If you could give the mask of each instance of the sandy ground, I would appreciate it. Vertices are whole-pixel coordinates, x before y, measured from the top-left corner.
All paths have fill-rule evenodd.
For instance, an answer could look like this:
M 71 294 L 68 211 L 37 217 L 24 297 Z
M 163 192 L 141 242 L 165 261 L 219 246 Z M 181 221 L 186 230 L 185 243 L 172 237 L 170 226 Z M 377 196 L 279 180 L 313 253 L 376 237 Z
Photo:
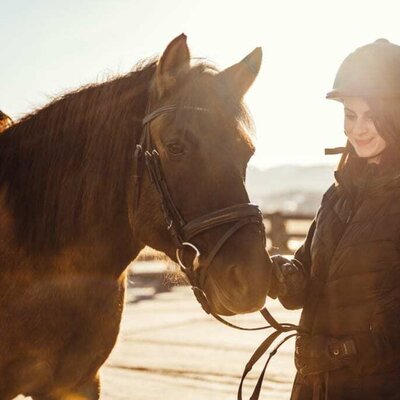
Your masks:
M 102 371 L 102 400 L 236 400 L 237 390 L 244 367 L 256 348 L 266 337 L 266 332 L 242 332 L 226 327 L 204 313 L 188 287 L 175 287 L 169 292 L 154 294 L 151 288 L 143 289 L 129 289 L 120 335 L 117 344 Z M 266 374 L 260 399 L 276 400 L 281 399 L 289 399 L 294 373 L 293 357 L 294 339 L 286 343 L 272 360 Z M 279 322 L 297 322 L 299 313 L 285 311 L 276 301 L 268 300 L 268 307 Z M 244 388 L 244 400 L 249 398 L 265 360 L 265 355 L 247 378 Z M 229 318 L 229 321 L 246 326 L 258 326 L 264 324 L 261 315 L 257 314 Z M 20 396 L 18 400 L 25 399 Z
M 257 332 L 242 332 L 226 327 L 205 314 L 195 300 L 189 288 L 185 287 L 177 287 L 170 292 L 156 295 L 153 300 L 127 304 L 120 336 L 117 345 L 102 372 L 103 385 L 102 400 L 174 400 L 178 399 L 193 400 L 236 400 L 237 390 L 244 367 L 254 350 L 266 337 L 265 331 Z M 277 355 L 273 358 L 265 378 L 261 398 L 272 400 L 289 399 L 291 386 L 294 375 L 293 354 L 293 339 L 280 349 Z M 268 303 L 271 311 L 279 321 L 297 322 L 298 314 L 286 311 L 276 302 L 272 301 Z M 258 326 L 264 324 L 261 316 L 257 314 L 232 318 L 228 320 L 247 326 Z M 251 373 L 245 384 L 245 399 L 249 398 L 264 362 L 260 362 Z

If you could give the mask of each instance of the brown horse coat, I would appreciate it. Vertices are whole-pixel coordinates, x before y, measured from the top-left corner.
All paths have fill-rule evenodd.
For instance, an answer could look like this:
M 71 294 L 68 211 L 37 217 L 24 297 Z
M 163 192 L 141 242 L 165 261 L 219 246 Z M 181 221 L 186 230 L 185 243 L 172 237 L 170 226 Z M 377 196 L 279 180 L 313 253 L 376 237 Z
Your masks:
M 144 173 L 140 206 L 136 212 L 131 211 L 133 184 L 133 149 L 141 131 L 141 124 L 150 96 L 155 107 L 171 103 L 207 107 L 211 112 L 193 115 L 183 109 L 172 116 L 160 118 L 151 124 L 152 134 L 175 203 L 184 217 L 189 220 L 227 206 L 249 202 L 243 182 L 246 166 L 254 148 L 245 129 L 246 114 L 242 105 L 242 97 L 255 78 L 261 63 L 261 50 L 256 50 L 243 61 L 219 73 L 203 64 L 191 66 L 185 35 L 181 35 L 170 44 L 159 61 L 140 66 L 133 72 L 109 82 L 84 88 L 61 98 L 10 127 L 0 139 L 0 400 L 9 400 L 20 394 L 30 395 L 36 400 L 90 400 L 99 398 L 98 370 L 107 358 L 116 341 L 124 303 L 125 269 L 146 244 L 160 250 L 175 260 L 175 248 L 164 223 L 157 195 Z M 249 225 L 230 238 L 215 258 L 209 270 L 205 290 L 212 308 L 222 314 L 249 312 L 263 306 L 268 288 L 269 262 L 258 229 Z M 201 235 L 194 243 L 206 254 L 226 228 L 220 227 Z

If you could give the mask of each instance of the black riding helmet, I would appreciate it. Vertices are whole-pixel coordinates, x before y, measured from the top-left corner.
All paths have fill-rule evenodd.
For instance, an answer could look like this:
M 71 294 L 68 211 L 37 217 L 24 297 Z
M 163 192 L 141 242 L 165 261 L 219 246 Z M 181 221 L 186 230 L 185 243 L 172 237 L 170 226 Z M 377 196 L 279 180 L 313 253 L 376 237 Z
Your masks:
M 339 68 L 335 78 L 332 90 L 326 94 L 326 98 L 341 101 L 347 96 L 361 97 L 366 99 L 371 106 L 374 116 L 374 122 L 381 134 L 388 143 L 395 145 L 397 150 L 400 146 L 400 119 L 396 116 L 400 115 L 400 46 L 392 43 L 385 39 L 379 39 L 374 42 L 358 48 L 346 57 Z M 346 147 L 330 149 L 325 149 L 326 154 L 348 153 L 355 152 L 348 141 Z
M 400 98 L 400 46 L 394 44 L 385 39 L 379 39 L 374 42 L 358 48 L 345 58 L 336 75 L 332 90 L 326 96 L 326 98 L 340 101 L 342 97 L 349 96 L 353 96 L 369 98 L 377 97 L 382 98 Z

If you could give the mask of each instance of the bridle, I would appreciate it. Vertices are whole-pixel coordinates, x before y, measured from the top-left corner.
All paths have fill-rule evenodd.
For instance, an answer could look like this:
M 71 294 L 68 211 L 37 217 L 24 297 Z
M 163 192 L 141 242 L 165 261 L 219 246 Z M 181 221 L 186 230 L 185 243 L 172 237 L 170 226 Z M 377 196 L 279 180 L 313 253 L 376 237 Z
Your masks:
M 187 222 L 175 205 L 163 173 L 159 154 L 152 139 L 150 129 L 150 123 L 160 116 L 178 111 L 178 105 L 168 105 L 160 107 L 150 112 L 150 101 L 145 116 L 142 122 L 142 131 L 134 153 L 134 187 L 133 208 L 135 213 L 139 205 L 142 181 L 145 167 L 152 184 L 157 191 L 164 219 L 169 233 L 176 248 L 176 258 L 182 270 L 188 278 L 195 296 L 205 312 L 224 324 L 236 329 L 250 331 L 272 328 L 276 330 L 261 344 L 247 364 L 240 383 L 238 395 L 238 400 L 242 400 L 242 384 L 247 374 L 258 359 L 266 352 L 273 342 L 281 333 L 296 330 L 297 326 L 290 324 L 279 324 L 265 307 L 260 312 L 270 325 L 254 328 L 246 328 L 235 325 L 227 321 L 212 311 L 203 288 L 204 281 L 200 278 L 202 274 L 206 279 L 208 269 L 218 253 L 231 236 L 247 225 L 254 224 L 258 227 L 265 247 L 266 239 L 262 214 L 258 206 L 250 203 L 239 204 L 213 211 L 207 214 Z M 230 226 L 214 245 L 204 261 L 198 247 L 192 242 L 195 237 L 208 230 L 225 225 Z M 284 339 L 270 355 L 253 393 L 252 400 L 258 399 L 264 374 L 270 359 L 284 342 L 296 334 L 291 334 Z M 183 253 L 186 248 L 194 251 L 194 258 L 189 266 L 183 263 Z M 196 112 L 210 112 L 207 108 L 188 106 L 181 106 L 181 108 Z
M 175 205 L 172 196 L 165 179 L 161 165 L 159 154 L 153 142 L 150 132 L 150 123 L 160 116 L 165 114 L 175 112 L 178 108 L 175 104 L 158 108 L 144 117 L 143 122 L 143 130 L 134 154 L 135 188 L 134 206 L 137 210 L 140 198 L 140 184 L 143 173 L 143 159 L 150 179 L 158 194 L 163 216 L 169 233 L 176 248 L 176 258 L 182 270 L 186 275 L 198 300 L 207 313 L 212 313 L 206 297 L 203 290 L 200 275 L 206 276 L 209 267 L 218 253 L 231 236 L 248 224 L 255 224 L 259 227 L 259 231 L 265 245 L 265 231 L 263 223 L 262 213 L 256 205 L 249 203 L 235 205 L 217 210 L 187 222 Z M 211 229 L 228 224 L 232 225 L 219 239 L 208 253 L 205 259 L 199 249 L 192 240 L 202 233 Z M 183 263 L 183 252 L 189 249 L 194 252 L 194 259 L 189 266 Z M 210 112 L 205 108 L 187 106 L 183 108 L 196 112 Z

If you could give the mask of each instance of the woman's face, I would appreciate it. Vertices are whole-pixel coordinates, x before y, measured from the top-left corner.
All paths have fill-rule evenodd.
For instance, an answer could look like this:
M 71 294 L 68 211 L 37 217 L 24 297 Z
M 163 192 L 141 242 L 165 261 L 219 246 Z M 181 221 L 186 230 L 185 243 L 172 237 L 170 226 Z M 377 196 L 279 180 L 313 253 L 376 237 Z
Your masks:
M 368 162 L 374 162 L 379 163 L 380 154 L 386 147 L 386 142 L 378 132 L 373 121 L 370 108 L 368 104 L 363 98 L 357 97 L 345 97 L 343 100 L 345 117 L 344 124 L 345 132 L 350 142 L 353 146 L 358 156 L 364 158 L 368 158 Z

